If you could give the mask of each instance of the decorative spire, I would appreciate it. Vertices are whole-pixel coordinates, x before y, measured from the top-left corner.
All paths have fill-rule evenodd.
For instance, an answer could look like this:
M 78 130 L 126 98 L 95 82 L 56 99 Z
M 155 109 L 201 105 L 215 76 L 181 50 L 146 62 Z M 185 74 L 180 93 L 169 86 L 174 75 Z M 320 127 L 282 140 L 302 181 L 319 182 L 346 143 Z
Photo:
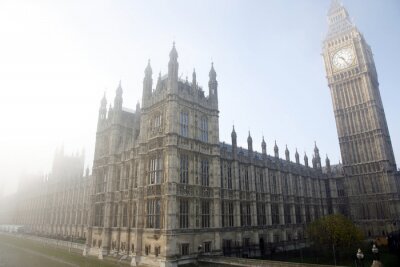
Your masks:
M 160 90 L 161 88 L 161 83 L 162 85 L 161 81 L 162 83 L 161 78 L 161 72 L 159 72 L 159 76 L 158 77 L 156 86 L 156 90 Z
M 354 27 L 350 19 L 350 17 L 346 9 L 341 5 L 339 0 L 332 0 L 330 8 L 328 12 L 328 24 L 329 22 L 328 36 L 326 37 L 330 38 L 335 36 L 338 34 L 342 33 L 351 29 Z
M 237 137 L 234 126 L 233 124 L 232 134 L 231 132 L 232 148 L 232 152 L 234 160 L 236 158 L 237 144 Z
M 150 62 L 150 60 L 149 58 L 147 66 L 145 70 L 145 77 L 149 78 L 150 77 L 152 76 L 152 70 Z
M 262 144 L 261 142 L 262 150 L 262 154 L 265 155 L 266 155 L 266 143 L 264 139 L 264 135 L 262 138 Z
M 107 104 L 106 93 L 105 91 L 102 99 L 101 102 L 101 108 L 106 108 Z
M 315 145 L 314 150 L 315 154 L 319 154 L 319 150 L 317 146 L 316 142 L 315 140 Z
M 175 46 L 175 42 L 173 42 L 173 46 L 171 51 L 169 55 L 170 56 L 170 60 L 168 66 L 168 78 L 170 82 L 169 87 L 170 87 L 169 90 L 171 90 L 175 92 L 177 92 L 178 89 L 177 88 L 178 74 L 179 64 L 177 60 L 178 56 L 177 50 L 176 50 Z
M 196 73 L 195 69 L 193 69 L 192 80 L 192 86 L 195 87 L 197 86 Z
M 236 143 L 237 138 L 237 134 L 236 134 L 234 126 L 233 127 L 231 135 L 232 141 L 232 145 L 236 146 L 237 142 Z
M 332 14 L 336 12 L 341 8 L 342 8 L 342 6 L 339 0 L 332 0 L 331 3 L 328 13 L 328 14 Z
M 328 157 L 328 155 L 326 155 L 326 159 L 325 160 L 327 172 L 330 173 L 331 171 L 330 161 Z
M 247 139 L 248 145 L 248 149 L 249 151 L 253 151 L 252 142 L 252 138 L 249 130 L 249 134 Z
M 278 158 L 279 156 L 279 149 L 277 145 L 276 141 L 275 139 L 274 151 L 275 157 Z
M 305 151 L 304 156 L 304 163 L 307 168 L 309 166 L 308 161 L 308 157 Z
M 295 160 L 297 164 L 300 164 L 299 155 L 298 150 L 297 152 L 297 147 L 296 149 L 295 156 Z
M 121 81 L 120 79 L 119 84 L 117 88 L 116 93 L 118 96 L 122 96 L 122 90 Z
M 290 161 L 290 155 L 287 145 L 286 146 L 285 153 L 285 157 L 287 161 Z
M 123 92 L 121 84 L 121 80 L 120 79 L 119 84 L 116 90 L 116 95 L 114 101 L 114 106 L 115 110 L 122 110 L 122 106 L 123 100 L 122 96 Z
M 170 60 L 174 60 L 176 61 L 178 57 L 178 55 L 175 45 L 175 40 L 173 43 L 173 46 L 170 52 L 169 57 L 170 55 Z
M 214 68 L 213 61 L 211 64 L 211 68 L 209 73 L 209 77 L 210 81 L 216 81 L 216 72 Z

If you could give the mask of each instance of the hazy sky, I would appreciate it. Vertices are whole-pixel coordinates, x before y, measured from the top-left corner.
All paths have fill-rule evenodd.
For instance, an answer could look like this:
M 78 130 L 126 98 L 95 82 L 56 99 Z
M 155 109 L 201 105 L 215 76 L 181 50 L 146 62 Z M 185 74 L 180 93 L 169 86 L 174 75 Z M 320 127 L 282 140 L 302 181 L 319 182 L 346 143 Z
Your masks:
M 92 166 L 97 116 L 101 97 L 105 90 L 109 102 L 113 100 L 118 82 L 122 80 L 125 107 L 133 108 L 141 98 L 144 69 L 150 58 L 155 80 L 159 71 L 166 74 L 169 54 L 174 39 L 179 54 L 180 72 L 183 78 L 196 68 L 198 82 L 206 89 L 211 61 L 214 61 L 219 86 L 220 140 L 229 142 L 233 121 L 237 132 L 239 145 L 246 146 L 247 133 L 251 131 L 255 149 L 260 150 L 262 134 L 266 140 L 269 155 L 276 139 L 283 157 L 285 144 L 290 148 L 292 160 L 297 147 L 302 156 L 305 150 L 310 156 L 315 139 L 322 154 L 328 154 L 332 163 L 337 163 L 340 158 L 335 122 L 321 54 L 322 45 L 327 29 L 326 15 L 331 0 L 284 0 L 234 1 L 230 0 L 170 1 L 32 1 L 0 0 L 0 194 L 13 192 L 19 176 L 28 173 L 43 173 L 49 171 L 55 148 L 64 144 L 67 154 L 86 148 L 87 165 Z M 399 101 L 400 67 L 400 0 L 343 0 L 355 23 L 365 36 L 374 53 L 385 110 L 397 162 L 400 158 L 400 112 Z

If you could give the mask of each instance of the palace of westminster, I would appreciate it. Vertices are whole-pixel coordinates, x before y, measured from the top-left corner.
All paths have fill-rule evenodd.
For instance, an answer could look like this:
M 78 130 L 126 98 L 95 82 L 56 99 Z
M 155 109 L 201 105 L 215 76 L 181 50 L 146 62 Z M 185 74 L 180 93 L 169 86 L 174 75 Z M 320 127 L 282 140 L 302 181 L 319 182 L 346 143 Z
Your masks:
M 198 85 L 194 71 L 191 82 L 178 78 L 178 53 L 174 45 L 169 55 L 168 74 L 158 77 L 154 85 L 150 63 L 145 69 L 141 106 L 137 105 L 135 111 L 123 108 L 123 89 L 118 86 L 112 107 L 107 108 L 107 99 L 103 97 L 99 110 L 92 175 L 88 169 L 84 175 L 83 155 L 65 156 L 62 150 L 56 153 L 51 174 L 40 184 L 29 184 L 20 189 L 13 223 L 24 225 L 33 233 L 52 236 L 72 236 L 86 239 L 85 254 L 102 256 L 111 255 L 126 255 L 134 266 L 144 263 L 153 266 L 175 266 L 194 261 L 199 253 L 221 254 L 236 245 L 256 244 L 261 249 L 267 244 L 301 242 L 305 237 L 307 224 L 324 215 L 342 213 L 362 228 L 366 237 L 384 235 L 395 230 L 393 223 L 400 217 L 400 173 L 396 171 L 396 164 L 379 89 L 378 77 L 371 50 L 364 37 L 351 21 L 346 10 L 337 0 L 333 0 L 328 13 L 329 30 L 323 45 L 323 55 L 335 116 L 342 160 L 342 164 L 334 165 L 326 157 L 324 167 L 316 144 L 310 164 L 306 154 L 303 165 L 296 150 L 293 162 L 286 147 L 284 160 L 279 157 L 279 149 L 275 143 L 272 155 L 268 155 L 265 140 L 261 141 L 261 153 L 257 152 L 249 132 L 246 148 L 237 147 L 237 135 L 233 127 L 230 144 L 220 142 L 219 134 L 218 81 L 213 64 L 209 73 L 208 94 Z

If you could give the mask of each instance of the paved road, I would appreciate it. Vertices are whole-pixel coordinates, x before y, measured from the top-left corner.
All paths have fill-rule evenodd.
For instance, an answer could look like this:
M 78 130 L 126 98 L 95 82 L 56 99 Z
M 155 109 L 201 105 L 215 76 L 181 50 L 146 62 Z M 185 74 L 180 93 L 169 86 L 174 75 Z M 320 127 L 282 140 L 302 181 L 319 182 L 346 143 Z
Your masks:
M 4 243 L 0 241 L 0 267 L 45 267 L 49 266 L 54 267 L 77 267 L 77 265 L 66 262 L 56 258 L 38 252 L 23 248 Z

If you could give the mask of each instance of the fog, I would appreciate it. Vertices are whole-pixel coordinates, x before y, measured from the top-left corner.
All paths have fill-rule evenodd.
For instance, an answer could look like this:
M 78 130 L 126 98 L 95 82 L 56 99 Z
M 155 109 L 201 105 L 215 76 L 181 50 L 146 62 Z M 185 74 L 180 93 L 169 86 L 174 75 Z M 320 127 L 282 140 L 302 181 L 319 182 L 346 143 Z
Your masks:
M 85 153 L 85 166 L 92 166 L 98 110 L 101 98 L 105 92 L 109 103 L 113 101 L 116 89 L 121 79 L 125 107 L 133 108 L 141 98 L 142 83 L 147 60 L 151 59 L 154 80 L 159 71 L 166 74 L 169 52 L 174 40 L 178 49 L 181 77 L 190 76 L 195 67 L 200 85 L 207 89 L 209 66 L 214 62 L 219 84 L 220 140 L 230 143 L 230 131 L 234 122 L 239 144 L 245 147 L 248 130 L 252 133 L 255 150 L 260 150 L 262 135 L 267 140 L 267 152 L 271 155 L 273 143 L 276 139 L 282 155 L 286 143 L 293 156 L 296 147 L 302 155 L 306 150 L 310 154 L 316 140 L 322 155 L 328 154 L 333 164 L 340 160 L 336 129 L 321 53 L 323 40 L 327 29 L 326 14 L 330 1 L 303 0 L 237 1 L 39 1 L 13 1 L 0 2 L 0 159 L 0 195 L 9 195 L 17 190 L 18 183 L 50 172 L 54 150 L 63 147 L 66 154 Z M 385 110 L 396 158 L 400 160 L 400 110 L 398 105 L 400 77 L 398 66 L 400 59 L 400 1 L 346 0 L 344 4 L 374 52 Z

